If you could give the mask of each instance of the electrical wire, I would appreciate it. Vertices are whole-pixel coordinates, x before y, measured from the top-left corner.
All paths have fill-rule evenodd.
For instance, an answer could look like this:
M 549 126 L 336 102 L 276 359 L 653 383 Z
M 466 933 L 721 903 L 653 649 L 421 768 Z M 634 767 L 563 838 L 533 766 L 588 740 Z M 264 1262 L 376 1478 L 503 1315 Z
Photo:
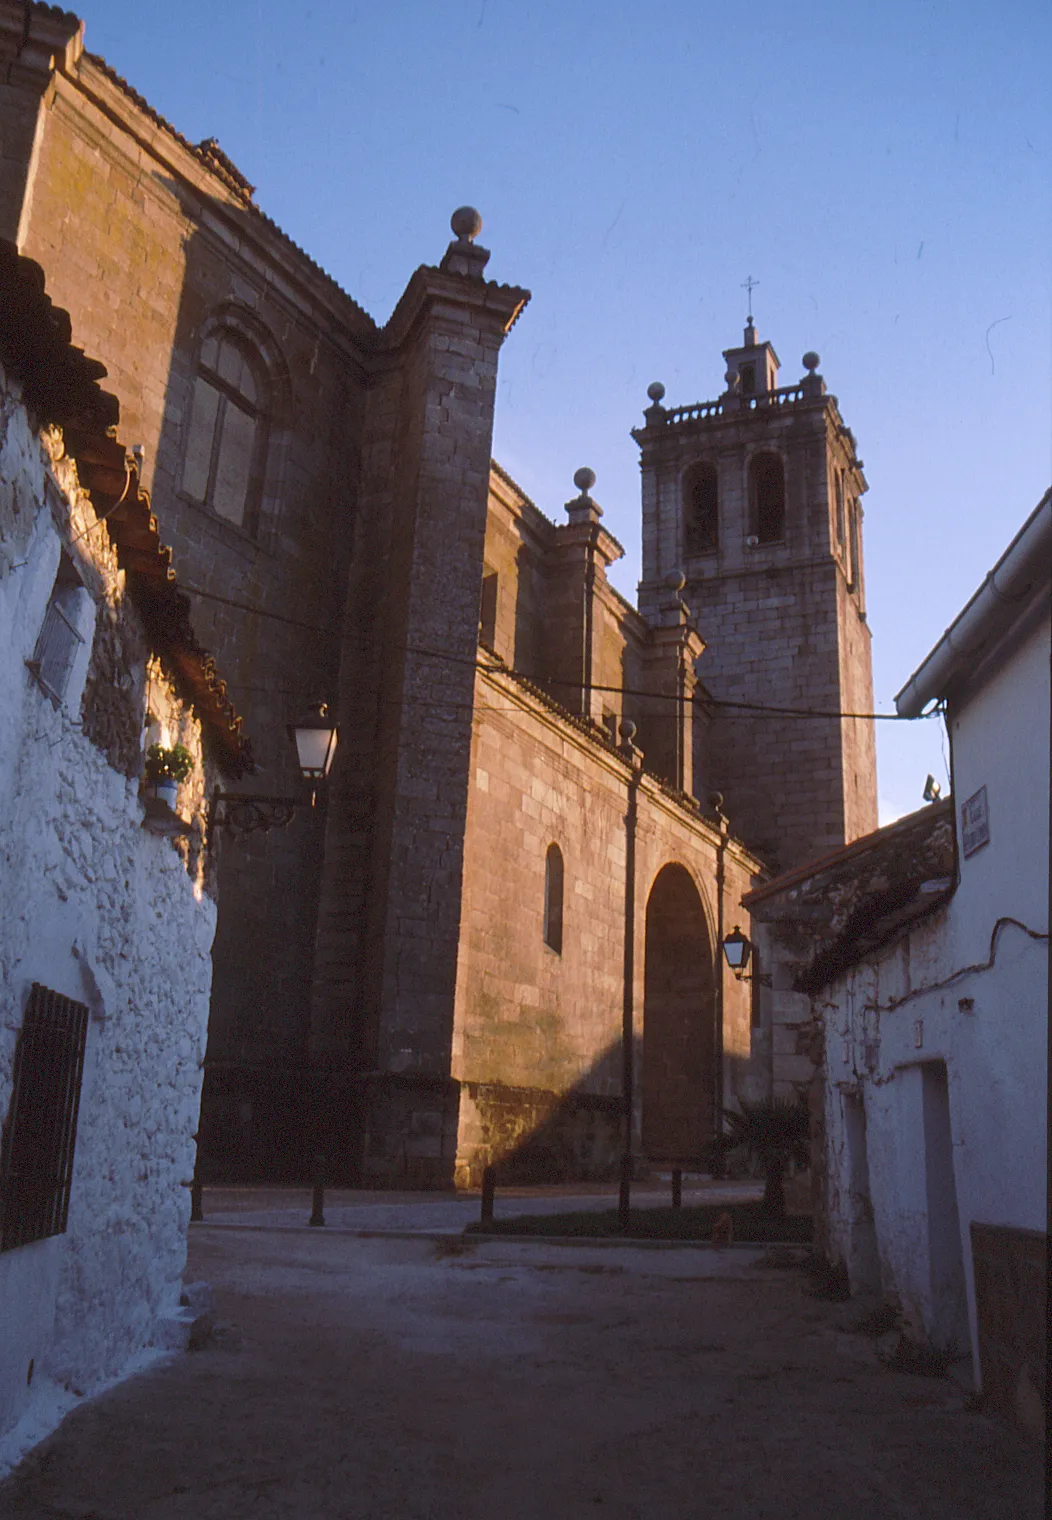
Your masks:
M 700 707 L 743 716 L 781 716 L 812 719 L 914 722 L 939 716 L 939 708 L 907 717 L 896 713 L 869 713 L 788 707 L 770 704 L 742 702 L 720 699 L 706 693 L 690 699 Z M 432 659 L 445 663 L 471 667 L 490 674 L 503 674 L 514 680 L 541 686 L 542 682 L 515 670 L 497 659 L 489 662 L 411 644 L 400 645 L 401 652 Z M 179 583 L 185 592 L 336 640 L 343 636 L 340 631 L 311 624 L 184 583 Z M 671 701 L 679 703 L 682 699 L 674 693 L 659 693 L 628 687 L 592 683 L 589 689 L 594 692 L 636 697 L 650 701 Z M 543 686 L 580 690 L 580 683 L 566 680 L 544 678 Z M 458 704 L 450 702 L 444 705 L 452 707 Z
M 1003 928 L 1010 925 L 1017 928 L 1033 940 L 1046 941 L 1050 938 L 1047 932 L 1034 930 L 1016 918 L 1007 915 L 997 918 L 991 934 L 989 955 L 986 961 L 966 966 L 938 981 L 920 986 L 886 1003 L 864 1003 L 862 1012 L 882 1013 L 892 1011 L 917 998 L 950 986 L 969 975 L 983 973 L 995 966 L 997 945 Z M 836 1006 L 827 1002 L 826 1007 Z
M 124 488 L 120 496 L 103 514 L 96 516 L 96 520 L 70 541 L 70 547 L 74 546 L 101 524 L 121 506 L 126 499 L 132 478 L 133 466 L 125 462 L 126 478 Z

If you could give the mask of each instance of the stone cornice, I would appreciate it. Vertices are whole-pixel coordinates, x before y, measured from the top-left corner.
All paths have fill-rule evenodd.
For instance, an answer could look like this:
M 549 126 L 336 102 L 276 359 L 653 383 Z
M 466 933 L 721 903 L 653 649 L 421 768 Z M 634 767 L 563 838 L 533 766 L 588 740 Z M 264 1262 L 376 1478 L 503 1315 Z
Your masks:
M 449 273 L 431 265 L 422 265 L 415 270 L 389 320 L 378 333 L 374 347 L 394 352 L 404 346 L 418 329 L 428 307 L 438 313 L 445 304 L 450 314 L 471 312 L 476 322 L 499 327 L 502 336 L 508 333 L 530 299 L 531 293 L 527 290 L 465 275 Z
M 496 657 L 493 665 L 479 668 L 479 676 L 562 740 L 571 744 L 581 753 L 600 763 L 624 786 L 632 776 L 632 765 L 599 727 L 563 708 L 532 682 L 502 666 Z M 715 849 L 719 845 L 721 836 L 718 824 L 702 814 L 699 803 L 645 769 L 641 775 L 640 785 L 649 801 L 660 807 L 679 823 L 689 823 Z M 741 841 L 728 837 L 728 853 L 749 875 L 763 877 L 768 869 Z

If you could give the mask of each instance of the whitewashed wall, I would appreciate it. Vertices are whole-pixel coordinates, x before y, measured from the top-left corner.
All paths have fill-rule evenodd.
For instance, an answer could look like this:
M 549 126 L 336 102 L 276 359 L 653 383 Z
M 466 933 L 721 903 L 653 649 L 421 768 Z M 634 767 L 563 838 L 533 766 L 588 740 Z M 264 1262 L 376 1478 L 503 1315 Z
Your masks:
M 961 708 L 953 725 L 953 754 L 958 834 L 961 803 L 985 784 L 989 800 L 990 842 L 960 864 L 960 884 L 946 907 L 899 942 L 854 968 L 816 997 L 826 1029 L 826 1119 L 831 1245 L 848 1266 L 854 1288 L 871 1287 L 898 1298 L 915 1333 L 943 1344 L 954 1336 L 979 1365 L 969 1228 L 971 1221 L 1046 1230 L 1047 942 L 1024 931 L 1048 932 L 1049 622 L 1036 622 L 1007 654 L 1002 668 Z M 945 1066 L 953 1168 L 939 1157 L 939 1062 Z M 992 965 L 986 969 L 995 923 L 1013 917 L 999 931 Z
M 123 598 L 123 582 L 103 525 L 70 551 L 91 594 L 81 650 L 63 708 L 56 710 L 26 671 L 58 567 L 62 537 L 67 544 L 93 522 L 93 512 L 56 437 L 35 438 L 13 389 L 0 374 L 0 856 L 0 1114 L 7 1115 L 17 1034 L 34 980 L 91 1008 L 67 1234 L 0 1255 L 0 1434 L 17 1420 L 29 1397 L 27 1365 L 81 1391 L 109 1376 L 154 1337 L 160 1320 L 177 1306 L 183 1268 L 208 1010 L 215 908 L 203 887 L 200 858 L 190 857 L 195 879 L 174 844 L 143 830 L 139 780 L 119 774 L 80 730 L 81 705 L 96 608 Z M 149 705 L 198 757 L 198 769 L 182 800 L 199 811 L 203 794 L 199 724 L 177 701 L 154 661 Z M 133 695 L 140 701 L 146 690 L 145 645 Z

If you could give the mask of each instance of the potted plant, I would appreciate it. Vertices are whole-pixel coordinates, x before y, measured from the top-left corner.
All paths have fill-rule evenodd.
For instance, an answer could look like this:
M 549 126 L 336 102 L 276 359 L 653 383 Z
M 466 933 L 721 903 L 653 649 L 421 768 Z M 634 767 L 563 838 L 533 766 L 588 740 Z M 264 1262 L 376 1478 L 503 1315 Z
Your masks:
M 148 794 L 155 796 L 174 809 L 180 784 L 189 776 L 193 769 L 193 759 L 186 747 L 178 743 L 169 748 L 157 743 L 150 746 L 147 752 L 145 766 L 145 776 Z

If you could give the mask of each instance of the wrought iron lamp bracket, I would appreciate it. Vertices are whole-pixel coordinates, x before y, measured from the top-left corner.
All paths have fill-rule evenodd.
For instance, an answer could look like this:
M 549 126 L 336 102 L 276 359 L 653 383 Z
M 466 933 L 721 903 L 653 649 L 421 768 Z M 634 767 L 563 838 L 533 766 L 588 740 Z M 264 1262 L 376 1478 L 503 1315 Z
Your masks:
M 740 971 L 734 973 L 736 981 L 755 982 L 767 988 L 771 988 L 773 984 L 772 977 L 772 973 L 753 973 L 751 974 Z
M 298 809 L 308 804 L 302 799 L 243 793 L 223 793 L 218 787 L 214 790 L 208 811 L 207 832 L 209 839 L 215 830 L 225 830 L 232 834 L 241 836 L 260 831 L 287 827 Z

